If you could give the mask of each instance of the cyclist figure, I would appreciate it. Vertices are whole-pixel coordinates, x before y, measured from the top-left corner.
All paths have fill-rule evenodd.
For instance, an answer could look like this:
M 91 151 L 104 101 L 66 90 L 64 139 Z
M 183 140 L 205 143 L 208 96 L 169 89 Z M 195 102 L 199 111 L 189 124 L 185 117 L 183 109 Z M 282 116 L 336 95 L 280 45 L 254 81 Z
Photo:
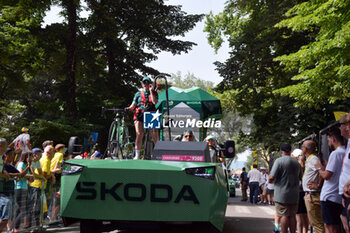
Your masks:
M 134 159 L 140 159 L 140 150 L 142 145 L 142 141 L 144 133 L 143 124 L 143 111 L 156 111 L 155 105 L 158 103 L 158 95 L 153 86 L 150 78 L 145 76 L 142 80 L 142 89 L 135 94 L 132 104 L 125 109 L 130 110 L 135 110 L 134 117 L 133 117 L 136 134 L 135 147 L 135 155 Z M 153 129 L 149 131 L 155 144 L 158 140 L 158 134 L 157 130 Z

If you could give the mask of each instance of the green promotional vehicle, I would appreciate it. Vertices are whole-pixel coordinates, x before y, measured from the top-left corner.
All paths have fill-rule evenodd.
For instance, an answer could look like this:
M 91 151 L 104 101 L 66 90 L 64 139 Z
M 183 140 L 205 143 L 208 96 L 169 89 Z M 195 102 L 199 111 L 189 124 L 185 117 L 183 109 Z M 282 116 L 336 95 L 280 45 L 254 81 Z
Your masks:
M 81 232 L 97 233 L 120 229 L 134 228 L 135 226 L 156 225 L 162 226 L 174 223 L 194 226 L 194 232 L 201 232 L 222 231 L 224 223 L 229 192 L 227 178 L 227 172 L 221 163 L 211 163 L 217 160 L 216 156 L 222 156 L 232 159 L 235 155 L 234 141 L 226 141 L 224 145 L 217 150 L 217 154 L 210 153 L 207 142 L 183 142 L 171 141 L 171 131 L 169 126 L 167 133 L 169 141 L 158 141 L 154 147 L 149 157 L 152 160 L 130 160 L 126 159 L 116 160 L 88 160 L 84 159 L 76 160 L 68 160 L 64 165 L 61 181 L 61 214 L 64 224 L 68 225 L 73 222 L 80 221 L 80 228 Z M 80 154 L 80 148 L 75 137 L 71 137 L 68 148 L 72 154 Z M 158 75 L 154 81 L 154 87 L 159 77 L 165 79 L 166 115 L 170 116 L 167 82 L 164 75 Z M 169 125 L 170 118 L 166 118 L 166 125 Z M 148 142 L 144 146 L 148 148 Z
M 207 142 L 177 142 L 159 141 L 154 148 L 152 160 L 98 160 L 76 159 L 70 160 L 65 163 L 61 182 L 61 215 L 66 226 L 72 222 L 80 221 L 81 232 L 99 232 L 122 228 L 127 223 L 162 223 L 189 223 L 194 224 L 209 223 L 213 231 L 222 231 L 223 227 L 228 198 L 227 179 L 225 171 L 221 163 L 209 163 L 210 158 Z M 232 148 L 226 149 L 228 156 L 234 156 Z

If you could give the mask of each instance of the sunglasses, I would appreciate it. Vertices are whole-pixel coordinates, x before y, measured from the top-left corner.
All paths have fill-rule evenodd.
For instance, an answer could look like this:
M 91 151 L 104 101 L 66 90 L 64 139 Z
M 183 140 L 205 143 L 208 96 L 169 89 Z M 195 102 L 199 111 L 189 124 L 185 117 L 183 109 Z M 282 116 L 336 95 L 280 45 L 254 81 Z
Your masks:
M 187 138 L 191 138 L 193 136 L 191 135 L 186 135 L 183 137 Z

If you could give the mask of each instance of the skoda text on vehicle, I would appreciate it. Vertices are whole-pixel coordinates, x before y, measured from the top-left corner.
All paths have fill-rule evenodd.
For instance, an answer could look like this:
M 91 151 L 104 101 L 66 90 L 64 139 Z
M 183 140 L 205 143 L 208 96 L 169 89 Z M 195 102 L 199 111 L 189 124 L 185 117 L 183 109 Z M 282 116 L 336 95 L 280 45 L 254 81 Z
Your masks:
M 221 232 L 223 227 L 228 197 L 227 186 L 227 180 L 222 164 L 204 162 L 210 160 L 208 147 L 205 142 L 161 142 L 156 143 L 152 159 L 164 158 L 164 160 L 70 160 L 65 163 L 62 179 L 61 192 L 61 214 L 66 224 L 77 220 L 82 222 L 83 232 L 87 224 L 90 230 L 97 226 L 102 229 L 102 221 L 108 221 L 117 228 L 119 223 L 128 222 L 176 222 L 209 223 Z M 170 159 L 179 161 L 165 161 Z M 100 229 L 94 229 L 95 233 Z

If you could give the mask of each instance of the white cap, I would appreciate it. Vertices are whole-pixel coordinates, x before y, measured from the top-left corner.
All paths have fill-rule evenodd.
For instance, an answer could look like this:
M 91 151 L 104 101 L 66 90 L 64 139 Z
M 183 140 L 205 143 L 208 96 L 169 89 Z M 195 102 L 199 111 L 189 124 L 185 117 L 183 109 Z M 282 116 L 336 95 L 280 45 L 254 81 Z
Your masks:
M 302 154 L 302 150 L 300 149 L 294 149 L 292 153 L 291 153 L 293 157 L 298 157 Z

